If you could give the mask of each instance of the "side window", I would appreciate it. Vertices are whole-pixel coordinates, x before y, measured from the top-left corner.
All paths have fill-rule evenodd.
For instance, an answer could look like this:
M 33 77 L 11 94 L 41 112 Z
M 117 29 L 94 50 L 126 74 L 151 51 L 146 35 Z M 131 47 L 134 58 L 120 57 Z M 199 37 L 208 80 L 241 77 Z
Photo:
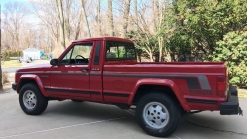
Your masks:
M 71 48 L 68 53 L 64 56 L 60 63 L 61 64 L 69 64 L 70 62 L 71 54 L 73 50 L 73 48 Z
M 134 47 L 134 44 L 133 43 L 119 42 L 111 41 L 107 41 L 106 44 L 106 60 L 115 60 L 128 59 L 133 60 L 131 59 L 136 59 L 136 55 Z
M 66 64 L 64 65 L 71 64 L 84 64 L 84 65 L 89 63 L 90 56 L 93 44 L 94 43 L 90 43 L 86 44 L 80 44 L 73 46 L 69 52 L 64 56 L 60 63 L 61 64 Z

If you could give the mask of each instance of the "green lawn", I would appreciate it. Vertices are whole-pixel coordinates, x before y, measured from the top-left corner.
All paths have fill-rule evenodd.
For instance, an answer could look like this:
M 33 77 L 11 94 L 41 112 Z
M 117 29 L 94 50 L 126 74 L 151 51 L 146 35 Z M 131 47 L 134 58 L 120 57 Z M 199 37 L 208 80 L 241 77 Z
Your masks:
M 0 64 L 2 64 L 1 67 L 4 68 L 8 68 L 21 67 L 22 66 L 21 63 L 20 64 L 18 60 L 11 60 L 9 61 L 5 61 Z

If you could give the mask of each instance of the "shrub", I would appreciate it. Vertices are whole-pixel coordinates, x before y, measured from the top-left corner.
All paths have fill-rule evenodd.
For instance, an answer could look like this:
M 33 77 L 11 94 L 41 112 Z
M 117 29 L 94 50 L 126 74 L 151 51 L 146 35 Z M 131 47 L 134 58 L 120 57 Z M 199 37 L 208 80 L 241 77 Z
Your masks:
M 10 61 L 10 57 L 8 55 L 6 58 L 5 56 L 5 61 Z
M 18 57 L 22 55 L 22 51 L 16 50 L 18 51 L 4 51 L 3 54 L 4 56 L 9 57 Z
M 2 82 L 3 84 L 8 83 L 9 83 L 8 76 L 8 72 L 2 72 Z
M 230 83 L 238 85 L 245 86 L 247 85 L 247 31 L 243 31 L 239 32 L 230 32 L 225 35 L 222 41 L 217 42 L 217 45 L 213 54 L 211 57 L 213 61 L 226 61 L 226 66 L 228 67 L 230 76 Z
M 4 51 L 3 53 L 5 57 L 9 56 L 7 51 Z

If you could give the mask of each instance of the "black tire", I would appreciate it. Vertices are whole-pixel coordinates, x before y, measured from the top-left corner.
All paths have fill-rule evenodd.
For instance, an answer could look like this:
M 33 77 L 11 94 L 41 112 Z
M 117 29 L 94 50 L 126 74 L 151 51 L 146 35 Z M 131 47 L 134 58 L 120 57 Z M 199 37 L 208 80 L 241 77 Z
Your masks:
M 74 102 L 82 102 L 84 101 L 80 100 L 70 99 Z
M 153 136 L 160 137 L 166 137 L 170 135 L 176 130 L 178 126 L 180 121 L 181 115 L 178 105 L 170 96 L 157 92 L 150 92 L 150 93 L 142 97 L 138 103 L 136 109 L 136 118 L 138 123 L 143 130 L 147 133 Z M 161 125 L 155 123 L 157 119 L 157 123 L 161 121 Z M 166 117 L 167 118 L 162 118 L 162 117 Z
M 19 103 L 22 109 L 26 114 L 31 115 L 38 115 L 42 113 L 46 110 L 48 103 L 48 99 L 45 97 L 43 95 L 36 84 L 32 83 L 27 83 L 29 84 L 25 84 L 21 89 L 19 95 Z M 35 102 L 35 106 L 34 103 L 31 103 L 32 100 L 36 100 Z M 24 100 L 25 99 L 29 102 L 24 102 Z M 29 94 L 29 98 L 28 96 Z M 31 95 L 31 99 L 30 97 Z

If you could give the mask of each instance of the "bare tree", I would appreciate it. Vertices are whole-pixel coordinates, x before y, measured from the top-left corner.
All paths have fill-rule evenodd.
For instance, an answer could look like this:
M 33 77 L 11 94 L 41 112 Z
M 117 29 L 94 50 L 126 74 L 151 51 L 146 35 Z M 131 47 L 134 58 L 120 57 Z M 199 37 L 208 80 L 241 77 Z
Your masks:
M 109 34 L 110 36 L 114 36 L 114 29 L 113 20 L 112 5 L 112 0 L 108 0 L 108 20 L 109 30 Z
M 153 0 L 153 20 L 154 32 L 158 31 L 157 30 L 157 28 L 159 20 L 159 4 L 158 0 Z
M 59 24 L 59 20 L 57 6 L 56 1 L 46 1 L 48 2 L 40 1 L 32 1 L 31 3 L 33 7 L 34 10 L 31 11 L 33 15 L 34 15 L 40 19 L 40 25 L 44 26 L 47 31 L 46 40 L 49 40 L 49 43 L 44 46 L 49 46 L 51 47 L 49 51 L 50 53 L 53 49 L 53 48 L 57 47 L 60 42 L 59 41 L 59 28 L 58 30 Z M 44 37 L 43 39 L 45 39 Z M 43 12 L 40 12 L 41 11 Z
M 101 0 L 98 0 L 98 4 L 97 13 L 97 20 L 98 32 L 98 36 L 101 36 L 101 19 L 100 21 L 101 15 Z
M 167 15 L 165 0 L 154 0 L 150 1 L 144 0 L 134 0 L 132 5 L 130 0 L 109 0 L 105 1 L 99 0 L 59 0 L 53 1 L 33 0 L 29 0 L 35 10 L 28 10 L 34 15 L 39 18 L 35 24 L 29 23 L 30 17 L 26 21 L 24 10 L 20 10 L 22 6 L 13 6 L 9 5 L 4 15 L 2 30 L 3 34 L 2 41 L 2 48 L 6 50 L 16 50 L 34 46 L 53 54 L 57 53 L 57 57 L 62 52 L 71 41 L 73 39 L 78 39 L 82 37 L 102 36 L 102 35 L 127 37 L 127 33 L 129 30 L 137 32 L 136 33 L 135 39 L 143 40 L 144 43 L 138 47 L 144 51 L 152 61 L 159 59 L 160 62 L 163 59 L 164 55 L 168 55 L 169 50 L 165 45 L 165 41 L 169 41 L 169 28 L 165 26 L 165 18 L 168 18 Z M 106 21 L 104 26 L 104 18 Z M 153 40 L 150 42 L 146 40 Z
M 5 16 L 4 25 L 8 27 L 6 28 L 8 32 L 10 38 L 9 39 L 11 42 L 10 46 L 12 46 L 12 48 L 10 49 L 19 50 L 20 48 L 20 38 L 21 34 L 20 33 L 20 29 L 24 21 L 25 14 L 24 11 L 26 11 L 26 10 L 23 4 L 19 2 L 15 1 L 16 2 L 10 2 L 5 5 L 5 9 L 4 14 Z
M 87 15 L 85 9 L 85 4 L 84 0 L 81 0 L 82 12 L 82 14 L 84 18 L 86 25 L 87 29 L 87 33 L 88 37 L 91 37 L 91 34 L 88 22 Z
M 64 18 L 63 11 L 62 6 L 63 8 L 62 4 L 62 0 L 56 0 L 57 7 L 58 11 L 59 23 L 60 27 L 59 25 L 60 35 L 60 42 L 62 47 L 61 47 L 64 51 L 66 47 L 65 42 L 65 35 L 64 22 Z
M 76 41 L 79 37 L 79 35 L 81 31 L 81 25 L 82 27 L 81 23 L 82 17 L 81 12 L 79 17 L 80 21 L 79 19 L 78 23 L 76 23 L 75 35 L 75 39 Z
M 66 5 L 65 11 L 64 26 L 65 30 L 64 34 L 65 32 L 65 42 L 66 46 L 69 45 L 70 41 L 70 35 L 71 31 L 70 26 L 70 11 L 71 7 L 70 9 L 71 5 L 71 1 L 70 0 L 66 0 L 65 7 Z
M 138 4 L 137 0 L 134 0 L 134 9 L 135 17 L 136 23 L 135 21 L 137 31 L 138 29 Z
M 59 13 L 57 5 L 57 1 L 48 1 L 36 0 L 34 1 L 30 1 L 32 5 L 35 10 L 31 10 L 31 11 L 34 15 L 40 19 L 40 24 L 39 22 L 40 29 L 42 28 L 46 31 L 41 35 L 44 36 L 39 38 L 43 40 L 43 49 L 49 50 L 48 51 L 48 52 L 53 54 L 55 58 L 56 57 L 62 52 L 63 48 L 61 48 L 61 44 L 60 39 L 61 35 L 60 30 L 60 24 Z M 81 14 L 82 14 L 81 10 L 82 10 L 81 6 L 80 1 L 72 0 L 63 0 L 63 9 L 62 7 L 64 18 L 64 29 L 65 47 L 67 47 L 71 41 L 72 40 L 80 38 L 82 34 L 81 32 L 82 28 L 82 18 Z
M 1 41 L 2 43 L 1 39 L 2 35 L 1 34 L 2 34 L 1 27 L 1 13 L 2 15 L 1 7 L 1 3 L 0 5 L 0 90 L 4 89 L 3 88 L 2 79 L 2 69 L 1 65 L 2 61 L 1 63 L 2 59 L 2 55 L 1 50 L 2 50 L 2 46 L 1 43 L 2 45 Z
M 126 38 L 127 29 L 128 25 L 128 21 L 130 8 L 130 2 L 132 1 L 128 0 L 125 0 L 124 8 L 123 21 L 123 27 L 121 35 L 121 37 Z

